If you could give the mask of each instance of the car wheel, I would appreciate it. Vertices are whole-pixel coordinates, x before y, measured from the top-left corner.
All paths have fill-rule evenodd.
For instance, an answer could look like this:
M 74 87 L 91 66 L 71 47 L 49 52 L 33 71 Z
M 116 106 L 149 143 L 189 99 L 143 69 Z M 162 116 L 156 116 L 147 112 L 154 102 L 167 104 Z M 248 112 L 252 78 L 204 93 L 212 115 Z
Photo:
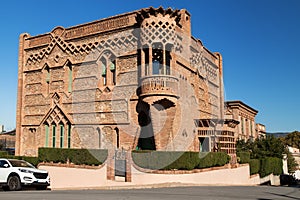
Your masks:
M 10 176 L 8 179 L 7 185 L 8 183 L 8 188 L 10 191 L 14 191 L 21 190 L 21 184 L 20 180 L 18 176 Z

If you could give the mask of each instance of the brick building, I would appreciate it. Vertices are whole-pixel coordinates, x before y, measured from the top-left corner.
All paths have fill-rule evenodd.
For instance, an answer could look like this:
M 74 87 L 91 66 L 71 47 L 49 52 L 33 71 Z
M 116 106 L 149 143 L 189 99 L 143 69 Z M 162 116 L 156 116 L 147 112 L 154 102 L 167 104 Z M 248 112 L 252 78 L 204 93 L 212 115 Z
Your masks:
M 266 129 L 265 125 L 258 123 L 256 125 L 256 131 L 257 137 L 262 138 L 266 137 Z
M 235 139 L 240 139 L 246 140 L 246 141 L 250 139 L 252 140 L 260 136 L 261 134 L 261 130 L 259 131 L 257 130 L 258 124 L 256 124 L 255 118 L 258 112 L 258 111 L 241 101 L 229 101 L 225 102 L 225 109 L 226 107 L 225 114 L 225 118 L 229 119 L 233 119 L 239 122 L 234 131 L 235 133 Z M 263 125 L 264 131 L 265 133 L 265 128 Z
M 16 155 L 36 155 L 39 147 L 75 148 L 134 149 L 209 151 L 219 148 L 216 144 L 221 142 L 221 148 L 229 153 L 234 153 L 234 144 L 233 133 L 238 122 L 233 119 L 224 120 L 224 111 L 222 58 L 220 53 L 213 53 L 203 46 L 202 42 L 191 35 L 191 15 L 185 10 L 176 10 L 151 7 L 68 28 L 56 27 L 51 32 L 31 37 L 28 33 L 20 34 L 19 53 L 18 92 L 16 142 Z

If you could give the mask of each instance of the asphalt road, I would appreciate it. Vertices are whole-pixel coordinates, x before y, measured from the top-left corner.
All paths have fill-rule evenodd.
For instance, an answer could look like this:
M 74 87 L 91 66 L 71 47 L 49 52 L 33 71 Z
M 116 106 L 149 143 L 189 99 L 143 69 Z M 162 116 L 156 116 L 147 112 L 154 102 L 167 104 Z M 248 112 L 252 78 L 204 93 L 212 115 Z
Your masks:
M 15 192 L 8 192 L 0 191 L 0 200 L 153 200 L 157 199 L 162 200 L 197 200 L 201 199 L 210 200 L 230 200 L 234 199 L 257 200 L 300 200 L 300 188 L 292 187 L 282 187 L 260 186 L 254 187 L 187 187 L 167 188 L 145 189 L 112 190 L 58 190 L 54 191 L 46 190 L 47 191 L 26 190 Z

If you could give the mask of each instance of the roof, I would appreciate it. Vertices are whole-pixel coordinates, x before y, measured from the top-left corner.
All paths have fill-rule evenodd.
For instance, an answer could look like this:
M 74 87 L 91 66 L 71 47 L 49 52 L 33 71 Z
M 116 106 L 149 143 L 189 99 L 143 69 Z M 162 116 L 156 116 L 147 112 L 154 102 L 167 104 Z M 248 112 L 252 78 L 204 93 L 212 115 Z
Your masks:
M 226 101 L 225 104 L 227 107 L 242 107 L 246 109 L 255 114 L 259 113 L 258 112 L 258 111 L 248 105 L 243 102 L 239 100 L 235 100 L 233 101 Z

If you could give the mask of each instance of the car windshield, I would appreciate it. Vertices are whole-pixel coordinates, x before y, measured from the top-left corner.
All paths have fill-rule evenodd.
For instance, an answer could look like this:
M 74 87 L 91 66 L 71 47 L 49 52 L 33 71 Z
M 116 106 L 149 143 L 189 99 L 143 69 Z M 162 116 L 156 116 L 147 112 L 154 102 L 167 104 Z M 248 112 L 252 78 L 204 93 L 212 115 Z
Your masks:
M 13 167 L 21 167 L 32 168 L 36 168 L 34 166 L 29 163 L 25 161 L 19 160 L 9 160 L 9 161 Z

